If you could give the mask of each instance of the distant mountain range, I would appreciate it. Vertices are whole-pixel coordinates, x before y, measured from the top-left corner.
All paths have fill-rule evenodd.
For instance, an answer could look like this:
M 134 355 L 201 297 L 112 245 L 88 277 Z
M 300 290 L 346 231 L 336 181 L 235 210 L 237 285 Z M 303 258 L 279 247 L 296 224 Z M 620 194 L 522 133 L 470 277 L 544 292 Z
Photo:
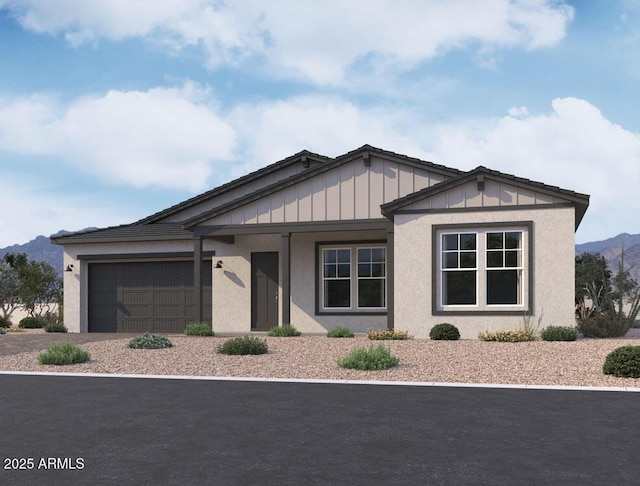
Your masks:
M 625 267 L 631 267 L 631 275 L 640 283 L 640 234 L 634 234 L 622 233 L 612 238 L 580 244 L 575 247 L 576 255 L 583 253 L 599 253 L 604 256 L 613 272 L 617 270 L 623 247 L 624 249 Z M 43 261 L 52 265 L 62 276 L 63 247 L 51 243 L 49 237 L 39 236 L 23 245 L 14 245 L 0 249 L 0 258 L 9 253 L 26 253 L 30 260 Z M 56 236 L 70 233 L 69 231 L 61 230 Z M 87 230 L 96 228 L 85 228 Z
M 40 235 L 34 239 L 24 244 L 20 245 L 16 244 L 5 248 L 0 248 L 0 258 L 2 258 L 8 253 L 26 253 L 29 260 L 42 261 L 50 264 L 62 277 L 63 267 L 63 247 L 59 245 L 55 245 L 50 241 L 49 237 Z M 62 230 L 51 236 L 60 236 L 71 233 L 70 231 Z

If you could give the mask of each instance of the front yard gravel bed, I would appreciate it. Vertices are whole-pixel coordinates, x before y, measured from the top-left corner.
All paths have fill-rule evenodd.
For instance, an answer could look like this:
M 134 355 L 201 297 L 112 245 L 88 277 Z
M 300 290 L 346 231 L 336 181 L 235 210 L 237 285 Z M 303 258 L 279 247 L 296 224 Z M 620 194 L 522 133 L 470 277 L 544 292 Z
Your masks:
M 132 374 L 322 379 L 375 380 L 432 382 L 588 386 L 640 387 L 640 379 L 617 378 L 603 375 L 602 368 L 606 355 L 621 345 L 640 345 L 640 335 L 631 333 L 624 339 L 582 339 L 572 342 L 532 342 L 512 343 L 486 342 L 474 340 L 436 341 L 418 339 L 406 341 L 384 341 L 400 359 L 400 365 L 386 371 L 358 371 L 339 368 L 335 361 L 358 346 L 368 347 L 380 343 L 361 336 L 349 339 L 333 339 L 321 336 L 305 336 L 293 338 L 278 338 L 266 337 L 269 349 L 268 354 L 253 356 L 229 356 L 216 353 L 217 346 L 229 338 L 221 337 L 186 337 L 182 335 L 167 335 L 173 344 L 172 348 L 156 350 L 127 349 L 129 337 L 83 344 L 82 348 L 90 352 L 92 358 L 88 363 L 65 366 L 45 366 L 38 363 L 38 351 L 0 357 L 0 371 L 30 371 Z

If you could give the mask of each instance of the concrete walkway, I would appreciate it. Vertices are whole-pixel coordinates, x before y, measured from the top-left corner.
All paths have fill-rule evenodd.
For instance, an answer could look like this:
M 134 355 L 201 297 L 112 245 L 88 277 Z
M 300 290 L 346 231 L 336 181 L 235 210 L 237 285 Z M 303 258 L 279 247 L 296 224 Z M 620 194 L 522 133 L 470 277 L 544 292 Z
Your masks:
M 39 329 L 35 330 L 27 330 L 21 333 L 9 333 L 0 335 L 0 356 L 4 356 L 29 352 L 37 352 L 47 349 L 51 343 L 59 341 L 69 341 L 79 344 L 83 344 L 100 341 L 128 338 L 131 338 L 139 334 L 109 333 L 46 333 L 42 330 Z

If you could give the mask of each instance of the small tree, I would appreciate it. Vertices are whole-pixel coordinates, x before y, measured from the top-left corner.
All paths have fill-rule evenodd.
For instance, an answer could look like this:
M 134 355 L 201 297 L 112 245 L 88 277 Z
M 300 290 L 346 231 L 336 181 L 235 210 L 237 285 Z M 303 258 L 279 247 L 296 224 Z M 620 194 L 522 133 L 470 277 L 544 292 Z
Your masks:
M 3 260 L 4 261 L 0 261 L 0 308 L 2 311 L 2 317 L 9 318 L 13 312 L 20 304 L 19 292 L 20 286 L 20 281 L 18 273 L 9 263 Z
M 30 316 L 40 316 L 44 313 L 50 312 L 52 304 L 61 304 L 62 300 L 62 281 L 52 266 L 45 262 L 37 261 L 28 261 L 26 254 L 22 253 L 16 254 L 8 253 L 4 258 L 5 262 L 9 264 L 14 270 L 18 277 L 19 285 L 17 292 L 17 298 L 20 305 L 22 305 Z
M 630 275 L 631 268 L 626 269 L 624 263 L 624 249 L 623 247 L 616 274 L 612 276 L 610 271 L 606 266 L 606 260 L 600 255 L 586 254 L 576 257 L 576 311 L 578 322 L 585 322 L 590 319 L 599 317 L 611 322 L 617 322 L 627 329 L 631 326 L 640 312 L 640 288 L 637 283 Z M 631 304 L 627 314 L 624 309 L 624 304 Z M 586 303 L 586 299 L 591 300 L 591 306 Z
M 605 258 L 599 254 L 584 253 L 575 257 L 575 301 L 577 306 L 584 302 L 585 296 L 590 298 L 594 295 L 603 295 L 608 294 L 612 291 L 611 280 L 611 272 L 608 267 Z

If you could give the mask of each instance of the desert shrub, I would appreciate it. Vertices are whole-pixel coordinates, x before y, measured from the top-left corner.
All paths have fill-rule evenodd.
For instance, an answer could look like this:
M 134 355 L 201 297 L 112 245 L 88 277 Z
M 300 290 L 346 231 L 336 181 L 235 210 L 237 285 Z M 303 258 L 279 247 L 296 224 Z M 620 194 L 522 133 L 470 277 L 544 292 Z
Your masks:
M 327 333 L 327 337 L 334 338 L 349 338 L 354 337 L 354 333 L 348 328 L 345 326 L 340 326 L 331 330 Z
M 541 336 L 542 340 L 547 341 L 575 341 L 577 338 L 577 332 L 575 328 L 566 326 L 548 326 L 541 331 Z
M 619 377 L 640 378 L 640 346 L 635 346 L 629 345 L 627 346 L 619 347 L 607 355 L 603 367 L 603 373 L 609 375 Z
M 63 341 L 60 342 L 52 343 L 45 352 L 39 354 L 38 359 L 39 363 L 45 365 L 65 365 L 83 363 L 90 360 L 90 355 L 87 351 L 80 348 L 71 342 Z
M 400 362 L 398 357 L 391 355 L 390 348 L 381 344 L 376 346 L 371 345 L 368 349 L 363 347 L 359 347 L 352 350 L 348 355 L 337 360 L 338 367 L 361 370 L 385 370 L 397 365 Z
M 413 336 L 410 336 L 407 331 L 394 330 L 384 329 L 367 329 L 367 335 L 368 339 L 373 340 L 406 340 L 413 339 Z
M 431 330 L 429 335 L 431 340 L 458 340 L 460 336 L 459 330 L 453 325 L 449 323 L 440 323 L 433 326 Z
M 192 336 L 215 336 L 211 326 L 209 324 L 202 322 L 198 322 L 196 323 L 190 323 L 186 325 L 184 332 L 185 335 Z
M 127 343 L 128 348 L 137 349 L 159 349 L 168 348 L 173 346 L 170 340 L 165 337 L 158 334 L 151 334 L 148 332 L 130 340 L 128 344 Z
M 597 314 L 590 317 L 582 319 L 578 319 L 576 328 L 584 337 L 593 338 L 611 338 L 624 336 L 628 331 L 630 323 L 627 319 L 618 319 L 605 314 Z
M 521 342 L 534 341 L 538 339 L 538 334 L 531 330 L 519 329 L 512 329 L 508 330 L 502 330 L 492 331 L 484 330 L 479 333 L 478 338 L 484 341 L 511 342 Z
M 61 322 L 59 314 L 55 312 L 50 312 L 50 311 L 38 316 L 38 318 L 42 324 L 42 327 L 44 327 L 48 324 L 55 323 L 59 323 Z
M 274 326 L 269 330 L 267 335 L 271 337 L 294 337 L 302 335 L 293 325 L 289 324 L 285 324 L 281 326 Z
M 50 333 L 67 333 L 68 331 L 66 327 L 62 323 L 58 322 L 51 322 L 53 323 L 46 324 L 44 327 L 45 332 Z
M 25 329 L 18 327 L 12 327 L 8 328 L 4 328 L 3 330 L 7 333 L 22 333 L 26 332 Z
M 219 345 L 216 351 L 221 354 L 234 355 L 258 355 L 267 353 L 268 349 L 266 341 L 253 336 L 244 336 L 242 337 L 232 338 Z
M 8 328 L 12 326 L 12 325 L 11 321 L 9 317 L 1 316 L 0 317 L 0 328 Z
M 28 316 L 20 320 L 19 325 L 20 328 L 29 329 L 43 328 L 43 323 L 41 319 L 37 317 L 32 316 Z

